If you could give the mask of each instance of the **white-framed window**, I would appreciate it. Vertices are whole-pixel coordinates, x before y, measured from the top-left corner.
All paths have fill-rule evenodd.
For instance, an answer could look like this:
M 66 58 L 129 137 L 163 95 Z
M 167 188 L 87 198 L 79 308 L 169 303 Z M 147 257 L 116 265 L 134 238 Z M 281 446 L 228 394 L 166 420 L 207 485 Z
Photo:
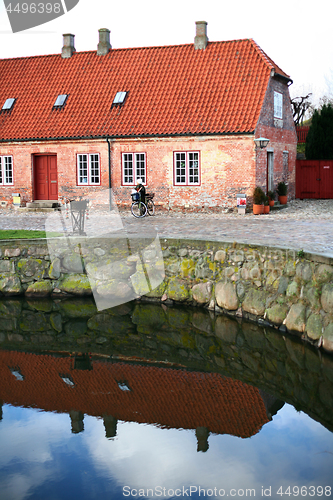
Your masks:
M 0 156 L 0 185 L 12 185 L 14 184 L 13 177 L 13 160 L 12 156 Z
M 100 185 L 100 160 L 98 152 L 93 154 L 77 154 L 77 181 L 78 185 Z
M 274 118 L 282 119 L 283 117 L 283 111 L 282 113 L 283 107 L 283 97 L 282 93 L 274 91 Z
M 122 181 L 123 185 L 136 185 L 138 179 L 142 179 L 143 186 L 147 184 L 146 163 L 146 153 L 122 153 Z
M 200 185 L 200 174 L 199 155 L 199 151 L 193 151 L 189 152 L 174 152 L 174 185 Z

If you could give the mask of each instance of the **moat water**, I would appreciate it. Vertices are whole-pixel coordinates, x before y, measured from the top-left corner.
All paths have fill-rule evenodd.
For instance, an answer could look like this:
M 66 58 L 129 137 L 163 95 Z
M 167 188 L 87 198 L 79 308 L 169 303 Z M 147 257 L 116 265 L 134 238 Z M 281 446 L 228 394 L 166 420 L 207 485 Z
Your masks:
M 303 498 L 332 497 L 333 483 L 333 358 L 304 343 L 299 339 L 274 330 L 193 308 L 179 308 L 146 303 L 131 303 L 99 313 L 91 300 L 53 301 L 8 300 L 0 302 L 0 500 L 73 499 L 270 497 L 275 499 L 295 497 Z

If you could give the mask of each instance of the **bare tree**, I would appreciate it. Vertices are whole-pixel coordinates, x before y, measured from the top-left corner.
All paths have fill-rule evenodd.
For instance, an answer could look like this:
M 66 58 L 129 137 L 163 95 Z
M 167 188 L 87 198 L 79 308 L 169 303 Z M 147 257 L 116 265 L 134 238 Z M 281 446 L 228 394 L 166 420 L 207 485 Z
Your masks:
M 311 97 L 312 93 L 308 93 L 306 96 L 294 97 L 291 101 L 292 108 L 294 121 L 296 126 L 302 125 L 303 123 L 306 112 L 310 110 L 310 111 L 314 109 L 310 100 L 310 95 Z

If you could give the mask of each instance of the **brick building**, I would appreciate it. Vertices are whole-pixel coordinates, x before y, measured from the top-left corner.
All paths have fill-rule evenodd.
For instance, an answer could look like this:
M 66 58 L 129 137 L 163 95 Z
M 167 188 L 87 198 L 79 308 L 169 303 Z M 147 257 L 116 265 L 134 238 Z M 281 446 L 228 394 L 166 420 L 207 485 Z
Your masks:
M 129 204 L 131 190 L 139 177 L 155 193 L 157 202 L 166 208 L 181 207 L 190 208 L 235 206 L 237 192 L 244 192 L 250 197 L 254 187 L 274 188 L 281 179 L 289 183 L 289 198 L 295 195 L 295 166 L 297 138 L 292 115 L 288 87 L 292 81 L 260 48 L 252 39 L 218 42 L 208 42 L 206 22 L 197 22 L 194 44 L 141 48 L 111 49 L 109 29 L 100 30 L 97 51 L 75 52 L 74 35 L 66 34 L 61 54 L 0 60 L 0 200 L 11 203 L 13 193 L 19 193 L 22 201 L 43 200 L 59 201 L 111 187 L 119 204 Z M 256 148 L 254 138 L 265 137 L 270 141 L 267 148 Z

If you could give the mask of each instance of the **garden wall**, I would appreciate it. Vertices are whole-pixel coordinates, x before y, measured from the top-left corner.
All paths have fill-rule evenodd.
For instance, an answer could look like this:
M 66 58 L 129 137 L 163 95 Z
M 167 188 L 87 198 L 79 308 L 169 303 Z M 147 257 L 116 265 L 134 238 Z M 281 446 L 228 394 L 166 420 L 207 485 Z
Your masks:
M 155 301 L 167 304 L 179 303 L 208 308 L 209 310 L 255 321 L 262 325 L 273 326 L 281 331 L 295 334 L 328 352 L 333 353 L 333 259 L 295 251 L 249 245 L 186 240 L 160 240 L 157 248 L 150 245 L 150 241 L 140 240 L 144 256 L 143 260 L 139 250 L 130 254 L 114 239 L 70 238 L 70 246 L 62 244 L 69 239 L 53 239 L 51 256 L 46 240 L 26 240 L 4 241 L 0 243 L 0 293 L 4 296 L 25 295 L 29 297 L 86 296 L 100 294 L 107 298 L 116 295 L 124 303 L 134 297 L 140 300 Z M 159 285 L 147 294 L 146 279 L 154 283 L 154 271 L 160 277 Z M 151 264 L 147 274 L 145 267 Z

